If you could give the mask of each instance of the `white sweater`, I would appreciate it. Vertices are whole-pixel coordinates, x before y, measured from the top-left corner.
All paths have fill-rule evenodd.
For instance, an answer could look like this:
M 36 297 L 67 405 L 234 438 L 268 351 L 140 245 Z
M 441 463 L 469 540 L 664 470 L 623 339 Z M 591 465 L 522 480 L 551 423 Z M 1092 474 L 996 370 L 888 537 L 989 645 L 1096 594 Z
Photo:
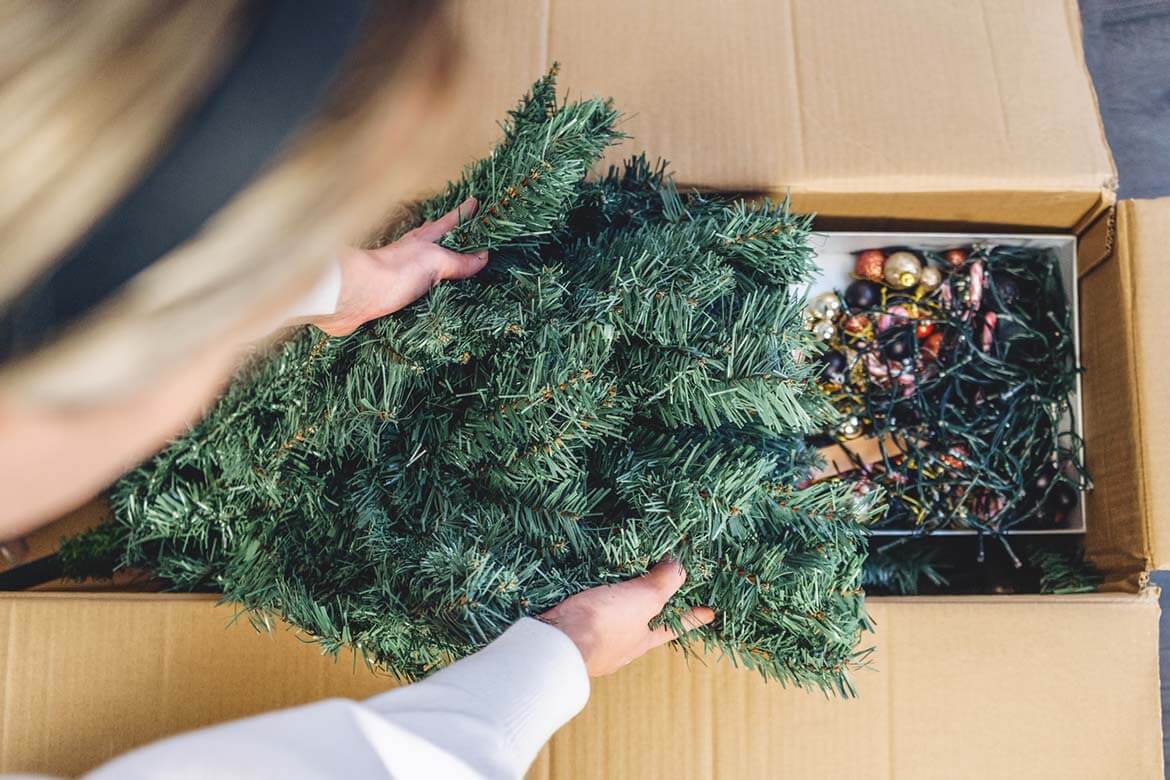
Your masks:
M 583 708 L 590 693 L 584 662 L 572 641 L 558 629 L 526 617 L 484 649 L 417 683 L 358 702 L 334 699 L 245 719 L 166 739 L 116 758 L 88 775 L 89 780 L 156 778 L 354 778 L 520 778 L 550 736 Z

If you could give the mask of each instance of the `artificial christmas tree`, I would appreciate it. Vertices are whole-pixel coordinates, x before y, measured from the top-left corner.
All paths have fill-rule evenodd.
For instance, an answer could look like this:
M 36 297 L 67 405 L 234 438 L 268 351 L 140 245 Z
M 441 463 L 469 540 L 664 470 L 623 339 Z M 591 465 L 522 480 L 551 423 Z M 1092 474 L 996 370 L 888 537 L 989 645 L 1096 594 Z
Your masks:
M 415 677 L 478 648 L 522 615 L 539 613 L 581 589 L 637 575 L 666 555 L 680 560 L 690 577 L 660 618 L 672 625 L 686 606 L 710 605 L 720 617 L 698 635 L 735 659 L 783 681 L 845 692 L 859 634 L 866 624 L 859 582 L 868 502 L 839 482 L 804 485 L 817 456 L 803 436 L 830 424 L 837 414 L 816 385 L 818 345 L 801 325 L 803 301 L 795 290 L 815 271 L 806 239 L 809 222 L 781 205 L 746 205 L 677 194 L 661 166 L 637 159 L 593 182 L 583 177 L 617 135 L 615 109 L 605 100 L 558 104 L 551 73 L 512 111 L 500 146 L 417 212 L 433 218 L 475 194 L 480 210 L 442 240 L 451 249 L 492 251 L 489 267 L 475 279 L 440 286 L 410 308 L 336 339 L 308 327 L 249 364 L 203 421 L 112 491 L 116 523 L 66 544 L 61 558 L 79 575 L 103 559 L 150 571 L 179 588 L 217 590 L 258 616 L 276 612 L 332 649 L 347 645 L 400 676 Z

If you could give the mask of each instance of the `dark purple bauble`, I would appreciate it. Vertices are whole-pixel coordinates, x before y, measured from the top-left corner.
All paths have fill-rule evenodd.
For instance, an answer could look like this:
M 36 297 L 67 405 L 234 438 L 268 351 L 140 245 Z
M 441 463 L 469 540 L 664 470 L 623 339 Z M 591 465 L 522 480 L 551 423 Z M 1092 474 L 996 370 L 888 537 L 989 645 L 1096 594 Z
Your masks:
M 845 301 L 851 310 L 868 309 L 878 304 L 880 300 L 880 288 L 878 284 L 867 280 L 860 279 L 852 282 L 846 289 L 844 295 Z
M 916 410 L 907 408 L 906 410 L 900 409 L 894 413 L 891 419 L 891 424 L 895 427 L 904 427 L 916 425 L 919 422 L 920 416 Z
M 992 279 L 996 295 L 1003 306 L 1010 306 L 1019 298 L 1020 292 L 1019 283 L 1016 278 L 1009 274 L 1003 273 L 993 275 Z
M 1045 503 L 1049 511 L 1058 518 L 1062 518 L 1077 505 L 1078 495 L 1075 488 L 1065 482 L 1061 482 L 1054 485 L 1049 493 Z
M 910 354 L 910 348 L 903 339 L 897 339 L 891 341 L 885 345 L 884 349 L 886 356 L 894 360 L 900 360 Z
M 896 405 L 892 410 L 886 419 L 890 428 L 904 428 L 914 426 L 920 421 L 921 417 L 917 408 L 910 401 L 905 401 Z
M 913 331 L 909 328 L 899 328 L 899 329 L 887 331 L 882 340 L 882 349 L 888 359 L 900 361 L 910 356 L 913 352 L 914 342 Z
M 1011 315 L 998 317 L 996 321 L 995 334 L 997 340 L 1003 342 L 1012 342 L 1025 339 L 1029 336 L 1030 332 L 1027 328 Z
M 831 350 L 824 353 L 819 357 L 822 365 L 820 374 L 821 378 L 831 380 L 837 380 L 843 377 L 847 366 L 847 361 L 845 355 L 835 350 Z
M 993 343 L 996 347 L 997 353 L 1009 360 L 1019 362 L 1033 359 L 1043 356 L 1044 339 L 1035 334 L 1019 321 L 1009 314 L 997 319 Z
M 1028 492 L 1037 498 L 1043 497 L 1055 480 L 1057 475 L 1057 469 L 1053 464 L 1049 463 L 1041 467 L 1031 484 Z

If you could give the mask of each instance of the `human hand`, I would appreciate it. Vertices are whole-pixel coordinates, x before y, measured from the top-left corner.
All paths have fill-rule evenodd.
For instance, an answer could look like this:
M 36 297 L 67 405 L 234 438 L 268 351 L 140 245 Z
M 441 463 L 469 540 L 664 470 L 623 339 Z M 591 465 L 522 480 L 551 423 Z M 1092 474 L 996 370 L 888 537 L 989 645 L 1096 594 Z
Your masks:
M 539 619 L 558 628 L 572 640 L 582 655 L 590 676 L 603 676 L 613 672 L 652 649 L 680 637 L 669 626 L 649 628 L 647 623 L 660 613 L 666 603 L 687 579 L 681 564 L 665 558 L 644 575 L 618 584 L 595 587 L 572 596 L 540 615 Z M 709 607 L 694 607 L 681 616 L 684 627 L 688 630 L 713 622 L 715 614 Z
M 399 310 L 421 297 L 441 280 L 466 278 L 482 270 L 489 258 L 486 250 L 470 254 L 460 254 L 438 245 L 437 241 L 464 219 L 476 213 L 477 203 L 474 198 L 468 198 L 455 209 L 437 220 L 419 226 L 387 246 L 374 250 L 349 249 L 340 257 L 341 287 L 336 310 L 333 314 L 315 318 L 312 323 L 329 335 L 339 336 L 351 333 L 364 323 Z

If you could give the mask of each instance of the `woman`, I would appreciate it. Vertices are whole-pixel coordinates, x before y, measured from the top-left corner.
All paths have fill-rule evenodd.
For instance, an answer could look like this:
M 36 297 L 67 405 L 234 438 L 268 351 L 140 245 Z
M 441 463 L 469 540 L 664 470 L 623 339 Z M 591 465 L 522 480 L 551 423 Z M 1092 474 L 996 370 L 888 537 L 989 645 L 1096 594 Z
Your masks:
M 300 2 L 224 0 L 93 0 L 79 3 L 31 2 L 0 11 L 0 116 L 0 232 L 4 255 L 0 273 L 0 540 L 13 539 L 82 502 L 160 447 L 213 399 L 247 346 L 290 324 L 309 323 L 334 336 L 400 309 L 441 281 L 472 276 L 489 261 L 486 253 L 460 255 L 437 246 L 438 238 L 477 208 L 474 201 L 378 250 L 353 248 L 397 203 L 415 192 L 460 122 L 446 16 L 427 0 Z M 489 647 L 422 682 L 363 702 L 327 701 L 176 738 L 119 758 L 93 776 L 394 775 L 521 775 L 547 738 L 585 704 L 588 674 L 605 674 L 675 636 L 646 625 L 686 577 L 677 565 L 665 561 L 641 579 L 576 595 L 540 617 L 520 621 Z M 714 619 L 709 609 L 691 615 L 693 626 Z

